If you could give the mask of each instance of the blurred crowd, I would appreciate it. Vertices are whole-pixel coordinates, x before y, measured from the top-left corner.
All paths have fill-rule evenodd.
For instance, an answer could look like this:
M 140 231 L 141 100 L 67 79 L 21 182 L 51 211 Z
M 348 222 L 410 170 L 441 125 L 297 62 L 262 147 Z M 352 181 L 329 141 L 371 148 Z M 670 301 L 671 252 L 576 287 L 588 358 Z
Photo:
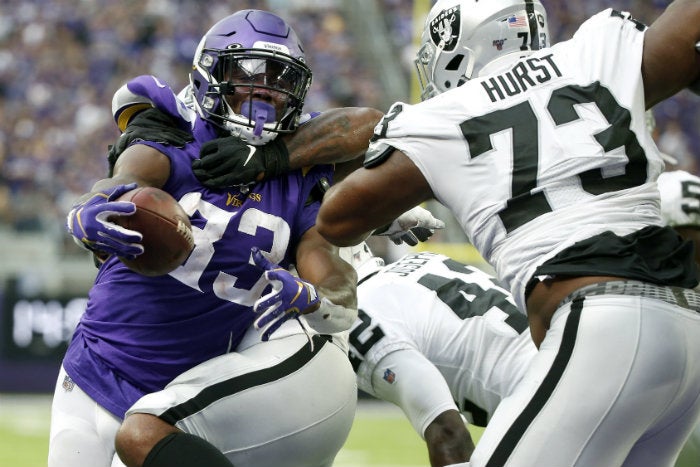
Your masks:
M 657 125 L 654 132 L 659 150 L 673 156 L 678 162 L 678 168 L 700 175 L 700 98 L 688 91 L 683 91 L 674 97 L 655 106 L 653 110 Z M 618 10 L 631 12 L 635 18 L 646 24 L 651 24 L 671 2 L 671 0 L 588 0 L 584 2 L 566 2 L 559 0 L 541 0 L 548 12 L 549 18 L 550 33 L 555 42 L 571 37 L 581 22 L 605 8 L 612 7 Z
M 210 1 L 205 4 L 192 0 L 129 0 L 117 2 L 109 0 L 6 0 L 0 3 L 0 225 L 18 231 L 51 231 L 63 236 L 63 218 L 75 198 L 90 189 L 94 181 L 106 175 L 106 148 L 120 135 L 111 117 L 111 99 L 114 91 L 128 79 L 141 74 L 154 74 L 178 90 L 186 84 L 193 54 L 201 35 L 218 20 L 241 8 L 273 9 L 262 1 Z M 380 106 L 376 98 L 382 94 L 369 66 L 363 66 L 353 52 L 353 38 L 337 8 L 302 6 L 284 15 L 299 34 L 308 52 L 307 58 L 314 72 L 314 82 L 306 106 L 308 110 L 350 105 Z
M 304 44 L 315 78 L 304 109 L 317 110 L 340 106 L 370 106 L 383 109 L 382 90 L 375 73 L 380 64 L 360 60 L 355 37 L 338 1 L 302 0 L 270 1 L 121 0 L 4 0 L 0 4 L 0 227 L 21 232 L 44 231 L 64 239 L 63 218 L 76 197 L 89 190 L 94 181 L 105 176 L 107 146 L 119 136 L 111 115 L 111 98 L 115 90 L 129 78 L 142 74 L 154 74 L 178 90 L 186 84 L 193 53 L 202 34 L 219 19 L 243 7 L 276 10 L 296 29 Z M 676 157 L 689 170 L 697 173 L 697 159 L 700 149 L 697 133 L 700 106 L 696 97 L 686 92 L 655 109 L 660 148 Z M 542 0 L 550 14 L 550 32 L 555 42 L 570 36 L 584 19 L 608 6 L 631 10 L 639 19 L 649 22 L 670 2 L 659 0 L 589 0 L 582 2 Z M 398 55 L 405 58 L 405 70 L 396 70 L 410 79 L 413 72 L 411 60 L 415 52 L 412 0 L 378 0 Z

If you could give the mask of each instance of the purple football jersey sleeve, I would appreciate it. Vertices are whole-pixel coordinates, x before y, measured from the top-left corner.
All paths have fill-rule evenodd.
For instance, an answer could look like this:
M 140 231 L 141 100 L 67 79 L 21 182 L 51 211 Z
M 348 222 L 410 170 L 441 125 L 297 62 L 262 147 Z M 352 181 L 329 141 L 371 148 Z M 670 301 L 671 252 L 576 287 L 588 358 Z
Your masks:
M 196 112 L 188 107 L 174 92 L 168 84 L 162 82 L 157 78 L 151 75 L 142 75 L 132 79 L 125 84 L 127 88 L 133 95 L 143 97 L 150 101 L 155 108 L 172 117 L 176 124 L 181 128 L 186 130 L 190 129 L 196 120 Z
M 202 362 L 235 349 L 255 317 L 251 306 L 265 291 L 263 272 L 252 263 L 250 250 L 254 245 L 269 253 L 271 260 L 286 268 L 294 262 L 296 246 L 305 232 L 314 225 L 320 202 L 306 203 L 311 191 L 321 178 L 332 179 L 332 167 L 324 166 L 290 172 L 288 175 L 254 185 L 247 193 L 235 188 L 216 190 L 203 187 L 192 174 L 191 162 L 198 157 L 201 144 L 217 136 L 217 128 L 198 118 L 192 126 L 195 140 L 181 148 L 149 142 L 142 142 L 159 150 L 171 160 L 171 175 L 163 188 L 176 198 L 190 217 L 196 246 L 182 266 L 165 276 L 147 277 L 129 270 L 115 257 L 109 258 L 101 267 L 89 295 L 87 309 L 77 327 L 64 360 L 65 370 L 92 398 L 119 417 L 143 394 L 161 389 L 176 376 Z

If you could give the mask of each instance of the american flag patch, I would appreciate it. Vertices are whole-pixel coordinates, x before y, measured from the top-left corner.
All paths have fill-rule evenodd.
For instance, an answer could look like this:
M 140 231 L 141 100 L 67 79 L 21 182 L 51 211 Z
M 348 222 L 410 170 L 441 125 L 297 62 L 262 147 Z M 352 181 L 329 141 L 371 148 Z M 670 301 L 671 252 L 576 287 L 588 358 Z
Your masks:
M 527 25 L 527 21 L 525 16 L 515 15 L 513 15 L 506 19 L 509 28 L 518 27 L 526 27 Z
M 390 384 L 394 384 L 396 376 L 394 372 L 390 369 L 386 369 L 382 378 Z

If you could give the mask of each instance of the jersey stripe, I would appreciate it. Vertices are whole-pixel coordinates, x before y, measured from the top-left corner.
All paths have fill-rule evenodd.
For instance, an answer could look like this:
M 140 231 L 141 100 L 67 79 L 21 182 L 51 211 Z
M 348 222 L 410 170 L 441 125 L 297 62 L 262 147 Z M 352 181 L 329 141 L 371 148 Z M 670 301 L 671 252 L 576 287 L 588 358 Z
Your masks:
M 534 7 L 533 0 L 526 0 L 525 3 L 529 27 L 530 41 L 530 50 L 538 50 L 540 44 L 538 31 L 537 16 L 535 12 Z
M 580 321 L 584 298 L 572 301 L 571 310 L 566 322 L 562 338 L 561 345 L 552 365 L 542 383 L 535 393 L 532 399 L 507 431 L 492 454 L 485 467 L 497 467 L 504 466 L 530 425 L 540 412 L 552 395 L 564 372 L 573 353 L 576 341 L 576 337 Z
M 220 382 L 204 389 L 192 399 L 172 407 L 158 417 L 166 422 L 174 425 L 179 421 L 199 412 L 209 405 L 223 398 L 254 387 L 266 384 L 292 374 L 302 368 L 317 355 L 327 342 L 331 342 L 333 337 L 326 335 L 313 335 L 313 344 L 304 345 L 299 351 L 277 365 L 253 372 L 237 376 Z

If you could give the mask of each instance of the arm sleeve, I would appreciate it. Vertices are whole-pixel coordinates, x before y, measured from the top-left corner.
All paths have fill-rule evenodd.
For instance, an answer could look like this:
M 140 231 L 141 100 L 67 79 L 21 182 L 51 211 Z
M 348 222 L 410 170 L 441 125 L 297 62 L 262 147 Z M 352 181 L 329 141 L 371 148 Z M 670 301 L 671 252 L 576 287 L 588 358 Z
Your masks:
M 447 384 L 437 368 L 431 362 L 415 349 L 405 349 L 390 353 L 382 359 L 375 368 L 372 375 L 372 387 L 370 393 L 380 399 L 393 403 L 402 409 L 416 431 L 424 439 L 424 431 L 435 419 L 439 415 L 448 410 L 459 410 L 454 401 Z

